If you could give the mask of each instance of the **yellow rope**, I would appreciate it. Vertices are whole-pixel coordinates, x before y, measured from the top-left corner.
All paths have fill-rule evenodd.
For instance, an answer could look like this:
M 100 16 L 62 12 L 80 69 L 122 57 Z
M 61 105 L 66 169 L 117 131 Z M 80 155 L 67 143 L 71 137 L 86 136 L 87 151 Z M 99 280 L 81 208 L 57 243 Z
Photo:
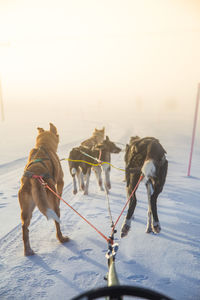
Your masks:
M 98 166 L 101 164 L 99 163 L 95 164 L 82 160 L 76 160 L 65 158 L 61 160 L 65 160 L 75 162 L 81 162 L 89 164 L 93 166 Z
M 60 160 L 65 160 L 75 162 L 81 162 L 86 163 L 93 166 L 98 166 L 103 164 L 107 164 L 116 169 L 121 170 L 119 171 L 124 171 L 126 170 L 116 167 L 110 163 L 108 162 L 101 162 L 96 164 L 92 163 L 82 160 L 73 160 L 68 158 L 64 158 Z
M 125 169 L 123 169 L 116 167 L 110 163 L 108 162 L 102 162 L 102 164 L 107 164 L 114 168 L 118 170 L 126 172 L 125 171 Z

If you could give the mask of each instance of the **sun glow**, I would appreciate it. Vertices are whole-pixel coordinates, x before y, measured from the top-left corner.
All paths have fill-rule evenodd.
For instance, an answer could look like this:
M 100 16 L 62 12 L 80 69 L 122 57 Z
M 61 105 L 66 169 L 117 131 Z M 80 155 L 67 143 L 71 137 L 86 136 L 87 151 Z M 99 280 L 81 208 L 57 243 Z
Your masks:
M 200 32 L 200 6 L 199 1 L 178 0 L 165 2 L 152 0 L 134 1 L 77 1 L 22 1 L 5 0 L 0 2 L 0 56 L 2 89 L 7 105 L 20 102 L 33 103 L 60 103 L 60 107 L 68 107 L 87 104 L 91 107 L 94 103 L 97 107 L 99 102 L 109 110 L 114 106 L 121 111 L 122 106 L 136 107 L 142 111 L 144 108 L 154 106 L 154 110 L 173 110 L 180 107 L 194 99 L 200 74 L 199 58 L 200 48 L 199 36 Z

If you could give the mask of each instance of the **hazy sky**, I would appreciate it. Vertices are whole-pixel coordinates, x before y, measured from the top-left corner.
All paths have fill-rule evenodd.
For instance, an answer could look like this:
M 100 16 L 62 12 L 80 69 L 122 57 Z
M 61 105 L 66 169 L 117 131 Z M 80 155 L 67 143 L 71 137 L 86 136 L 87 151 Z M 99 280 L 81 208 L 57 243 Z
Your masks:
M 136 107 L 141 112 L 147 107 L 154 106 L 154 110 L 180 110 L 181 113 L 194 108 L 197 85 L 200 80 L 200 0 L 72 0 L 0 0 L 0 74 L 5 110 L 15 109 L 18 104 L 25 101 L 23 109 L 38 109 L 47 103 L 50 110 L 56 105 L 63 109 L 80 106 L 98 107 L 102 110 L 109 106 L 108 111 L 126 106 L 132 109 Z

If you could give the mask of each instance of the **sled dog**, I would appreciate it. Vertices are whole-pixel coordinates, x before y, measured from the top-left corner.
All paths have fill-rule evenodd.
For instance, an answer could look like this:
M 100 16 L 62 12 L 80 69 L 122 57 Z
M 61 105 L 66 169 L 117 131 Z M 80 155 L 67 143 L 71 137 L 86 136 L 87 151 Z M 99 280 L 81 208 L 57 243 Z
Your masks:
M 90 149 L 99 143 L 101 143 L 104 139 L 105 131 L 105 127 L 101 128 L 103 129 L 96 129 L 96 127 L 93 133 L 91 138 L 90 136 L 90 138 L 86 140 L 81 143 L 81 146 L 86 147 Z
M 125 156 L 126 178 L 127 194 L 128 200 L 130 196 L 132 196 L 130 200 L 127 214 L 121 229 L 121 238 L 127 235 L 130 229 L 131 225 L 131 219 L 134 213 L 137 201 L 135 192 L 131 195 L 134 189 L 139 179 L 141 174 L 143 174 L 144 178 L 143 180 L 146 184 L 148 199 L 148 208 L 147 225 L 146 232 L 148 233 L 152 232 L 159 233 L 161 229 L 157 211 L 157 200 L 158 196 L 162 191 L 165 183 L 167 172 L 168 166 L 168 162 L 165 155 L 166 153 L 165 149 L 164 149 L 157 138 L 150 137 L 141 138 L 137 136 L 135 137 L 131 137 L 129 144 L 126 145 Z
M 31 150 L 28 159 L 28 161 L 25 167 L 24 173 L 21 179 L 21 185 L 18 194 L 19 202 L 21 209 L 22 232 L 24 247 L 24 255 L 29 256 L 34 254 L 34 252 L 31 248 L 29 238 L 29 230 L 28 228 L 32 217 L 32 213 L 35 207 L 37 206 L 41 213 L 45 215 L 47 219 L 53 219 L 55 223 L 58 240 L 62 243 L 69 241 L 69 238 L 62 235 L 60 227 L 60 199 L 57 197 L 38 180 L 38 176 L 44 180 L 52 190 L 56 192 L 60 196 L 62 195 L 63 185 L 64 185 L 62 168 L 57 154 L 57 150 L 59 142 L 59 136 L 56 127 L 50 122 L 50 130 L 46 131 L 42 128 L 38 128 L 38 134 L 36 138 L 36 143 L 35 148 Z
M 98 161 L 101 161 L 110 163 L 111 159 L 111 153 L 118 153 L 122 150 L 116 146 L 114 142 L 110 141 L 107 135 L 106 139 L 102 142 L 90 149 L 86 147 L 80 146 L 72 149 L 69 154 L 69 167 L 70 173 L 73 179 L 73 193 L 76 194 L 77 190 L 76 176 L 77 176 L 79 188 L 81 190 L 83 190 L 85 195 L 88 195 L 89 179 L 90 179 L 91 169 L 94 169 L 100 189 L 103 190 L 102 170 L 100 166 L 91 166 L 94 164 L 98 164 Z M 110 177 L 110 164 L 102 164 L 103 171 L 105 176 L 104 185 L 107 192 L 111 188 Z

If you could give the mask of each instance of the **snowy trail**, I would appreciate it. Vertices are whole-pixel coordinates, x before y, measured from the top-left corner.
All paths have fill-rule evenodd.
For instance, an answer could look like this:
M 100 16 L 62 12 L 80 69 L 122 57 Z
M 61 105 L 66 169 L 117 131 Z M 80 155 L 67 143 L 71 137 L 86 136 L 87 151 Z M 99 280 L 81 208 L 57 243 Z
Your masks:
M 83 221 L 68 208 L 65 204 L 61 202 L 62 223 L 63 233 L 67 232 L 72 240 L 67 245 L 60 245 L 56 239 L 55 234 L 55 230 L 53 222 L 47 222 L 44 216 L 42 216 L 38 210 L 34 212 L 30 227 L 30 237 L 32 246 L 38 254 L 35 256 L 27 259 L 22 256 L 23 252 L 21 233 L 21 228 L 20 219 L 18 219 L 18 225 L 10 230 L 6 235 L 1 238 L 0 243 L 1 252 L 7 255 L 1 255 L 1 270 L 9 269 L 1 287 L 1 296 L 5 297 L 14 298 L 17 292 L 19 299 L 33 299 L 43 297 L 47 294 L 43 291 L 40 294 L 39 290 L 45 288 L 53 286 L 64 282 L 67 286 L 67 290 L 72 289 L 74 294 L 83 290 L 80 288 L 84 282 L 84 288 L 90 288 L 91 282 L 96 281 L 97 272 L 87 271 L 87 263 L 94 265 L 101 269 L 101 273 L 105 274 L 107 270 L 106 266 L 97 262 L 95 258 L 90 258 L 86 256 L 94 252 L 92 248 L 82 247 L 75 242 L 78 236 L 83 236 L 81 239 L 78 237 L 80 244 L 85 243 L 84 233 L 94 229 L 88 229 L 88 225 L 83 223 Z M 92 186 L 90 195 L 87 198 L 80 194 L 76 196 L 72 196 L 72 182 L 64 187 L 63 198 L 69 201 L 71 205 L 87 218 L 92 220 L 96 218 L 97 211 L 98 209 L 98 216 L 104 216 L 105 212 L 104 193 L 96 197 L 96 193 L 92 193 Z M 72 275 L 71 280 L 61 274 L 67 269 L 69 264 L 76 265 L 79 261 L 84 262 L 83 272 L 78 272 Z M 37 288 L 35 292 L 30 291 L 31 295 L 24 295 L 23 291 L 26 286 Z M 92 202 L 94 198 L 98 198 L 93 209 L 86 213 L 88 202 Z M 8 173 L 6 177 L 11 179 L 20 170 L 14 169 L 16 170 Z M 99 237 L 92 232 L 93 242 L 98 243 Z M 103 259 L 106 251 L 106 244 L 104 240 L 100 242 L 104 244 Z M 26 280 L 22 281 L 21 277 L 18 278 L 19 273 L 22 273 Z M 58 263 L 59 259 L 59 270 L 55 269 L 54 265 Z M 40 270 L 40 279 L 37 281 L 38 273 L 38 267 Z M 85 276 L 87 277 L 88 285 L 86 285 Z M 102 274 L 99 274 L 100 280 L 102 280 Z M 10 257 L 8 264 L 7 257 Z M 51 249 L 48 256 L 49 249 Z M 49 279 L 47 281 L 46 275 Z
M 70 237 L 70 243 L 62 245 L 56 239 L 54 222 L 48 221 L 36 208 L 30 226 L 30 241 L 36 255 L 28 258 L 23 256 L 23 248 L 21 232 L 20 213 L 17 196 L 19 181 L 27 158 L 23 158 L 0 166 L 0 179 L 3 183 L 1 191 L 0 216 L 4 223 L 8 217 L 13 221 L 1 232 L 0 239 L 0 299 L 70 299 L 74 296 L 89 289 L 106 285 L 103 278 L 107 271 L 107 261 L 105 257 L 107 249 L 107 243 L 100 235 L 61 201 L 61 227 L 63 234 Z M 165 188 L 158 201 L 158 209 L 162 230 L 159 235 L 145 234 L 147 207 L 146 191 L 142 182 L 137 192 L 138 202 L 135 213 L 135 218 L 132 224 L 132 229 L 127 238 L 120 239 L 120 231 L 123 215 L 119 222 L 115 241 L 119 243 L 119 248 L 116 259 L 116 266 L 119 278 L 121 284 L 144 286 L 162 292 L 175 299 L 193 300 L 199 299 L 200 289 L 200 247 L 199 220 L 200 210 L 198 189 L 200 182 L 198 177 L 187 178 L 183 171 L 182 157 L 176 157 L 173 146 L 169 146 L 169 170 Z M 108 237 L 110 233 L 110 221 L 104 192 L 99 191 L 94 174 L 92 174 L 89 189 L 89 196 L 84 196 L 81 192 L 74 196 L 72 192 L 72 181 L 68 169 L 67 162 L 62 162 L 63 169 L 65 174 L 65 184 L 63 194 L 63 198 Z M 126 201 L 126 191 L 124 179 L 124 173 L 112 168 L 111 173 L 111 180 L 112 188 L 109 197 L 114 221 L 118 217 Z M 118 167 L 124 167 L 123 152 L 117 155 L 112 155 L 112 164 Z M 60 157 L 67 157 L 67 153 L 75 144 L 70 144 L 61 147 Z M 119 141 L 128 141 L 130 132 L 126 132 Z M 4 213 L 9 209 L 10 217 Z

